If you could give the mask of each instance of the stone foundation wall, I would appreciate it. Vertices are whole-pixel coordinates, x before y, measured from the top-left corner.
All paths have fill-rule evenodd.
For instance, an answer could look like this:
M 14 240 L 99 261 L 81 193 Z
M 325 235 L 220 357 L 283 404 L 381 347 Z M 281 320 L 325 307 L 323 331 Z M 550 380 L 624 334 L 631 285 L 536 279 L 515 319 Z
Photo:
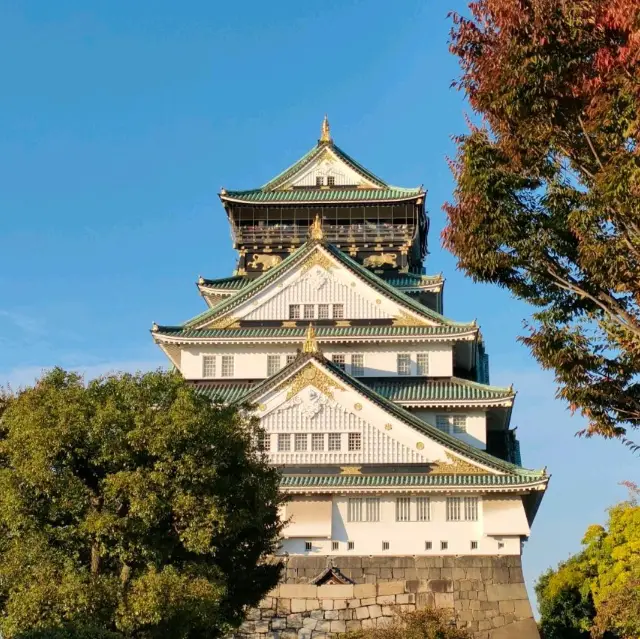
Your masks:
M 245 622 L 233 637 L 257 639 L 333 639 L 350 630 L 379 627 L 392 622 L 395 609 L 408 610 L 425 607 L 435 607 L 450 610 L 458 625 L 469 629 L 475 639 L 540 639 L 523 579 L 520 557 L 335 557 L 332 564 L 356 583 L 352 585 L 314 585 L 309 583 L 327 567 L 327 557 L 289 557 L 282 583 L 263 600 L 258 608 L 250 611 Z

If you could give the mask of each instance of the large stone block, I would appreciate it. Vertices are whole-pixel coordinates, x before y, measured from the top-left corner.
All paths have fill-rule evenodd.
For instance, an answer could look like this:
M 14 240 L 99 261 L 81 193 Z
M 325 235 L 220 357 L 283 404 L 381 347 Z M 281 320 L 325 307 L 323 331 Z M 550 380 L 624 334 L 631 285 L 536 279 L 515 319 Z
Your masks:
M 392 582 L 380 583 L 377 587 L 377 593 L 379 596 L 386 595 L 392 595 L 403 594 L 405 590 L 405 582 L 401 581 L 394 581 Z
M 323 585 L 317 587 L 317 598 L 322 599 L 349 599 L 354 597 L 354 585 L 344 585 Z
M 528 619 L 506 625 L 500 628 L 495 629 L 490 634 L 490 639 L 540 639 L 540 635 L 536 624 L 533 619 Z
M 306 599 L 304 598 L 314 599 L 318 598 L 317 591 L 318 593 L 318 586 L 307 584 L 284 584 L 280 586 L 280 598 L 299 599 Z
M 526 589 L 524 583 L 519 583 L 517 584 L 488 584 L 486 588 L 488 599 L 488 601 L 493 602 L 528 599 Z
M 375 584 L 357 584 L 353 586 L 353 598 L 367 598 L 376 597 L 376 593 L 377 593 Z

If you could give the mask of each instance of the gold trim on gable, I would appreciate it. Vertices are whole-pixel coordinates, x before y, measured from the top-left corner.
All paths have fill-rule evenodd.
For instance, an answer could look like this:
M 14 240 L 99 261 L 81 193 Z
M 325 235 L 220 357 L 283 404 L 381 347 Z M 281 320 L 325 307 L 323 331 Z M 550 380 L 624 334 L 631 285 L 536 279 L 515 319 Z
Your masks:
M 333 400 L 333 389 L 342 391 L 346 390 L 313 364 L 309 363 L 291 379 L 283 383 L 278 389 L 287 388 L 287 400 L 291 399 L 307 386 L 313 386 L 323 394 Z
M 362 474 L 361 470 L 361 466 L 343 466 L 345 467 L 340 467 L 340 475 L 360 475 Z
M 393 318 L 393 326 L 424 326 L 429 324 L 427 322 L 407 313 L 402 311 L 398 315 Z
M 239 328 L 240 324 L 238 318 L 231 316 L 227 316 L 213 322 L 213 323 L 205 325 L 203 328 L 210 329 L 226 329 Z
M 334 264 L 330 258 L 320 251 L 316 251 L 308 258 L 303 262 L 301 270 L 302 273 L 305 273 L 315 266 L 319 266 L 329 272 L 330 272 L 334 266 Z
M 437 461 L 431 463 L 430 474 L 442 474 L 446 475 L 457 474 L 491 474 L 489 470 L 484 469 L 453 455 L 448 452 L 444 452 L 449 463 Z

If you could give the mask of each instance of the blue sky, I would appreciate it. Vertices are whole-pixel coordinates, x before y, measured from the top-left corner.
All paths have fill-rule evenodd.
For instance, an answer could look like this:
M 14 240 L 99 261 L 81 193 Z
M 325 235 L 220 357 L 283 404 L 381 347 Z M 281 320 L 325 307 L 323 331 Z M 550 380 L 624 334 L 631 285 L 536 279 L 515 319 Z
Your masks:
M 431 227 L 428 272 L 446 274 L 445 313 L 458 321 L 478 318 L 490 351 L 492 383 L 515 385 L 519 392 L 513 417 L 527 467 L 548 467 L 553 478 L 523 555 L 529 584 L 544 570 L 576 550 L 586 525 L 605 519 L 605 508 L 626 495 L 619 481 L 638 480 L 637 461 L 619 443 L 574 438 L 583 423 L 556 400 L 552 376 L 542 371 L 516 340 L 529 309 L 498 288 L 473 283 L 457 270 L 454 259 L 440 247 L 439 235 L 445 221 L 441 207 L 453 190 L 445 156 L 455 153 L 451 136 L 465 130 L 463 97 L 449 86 L 459 71 L 447 48 L 449 10 L 464 10 L 464 1 L 403 0 L 392 5 L 381 0 L 326 0 L 322 3 L 194 0 L 136 3 L 113 0 L 0 1 L 0 383 L 29 384 L 44 367 L 60 365 L 95 375 L 109 370 L 154 368 L 165 363 L 148 332 L 152 322 L 179 323 L 205 307 L 194 286 L 198 275 L 217 277 L 230 275 L 235 263 L 225 216 L 216 194 L 220 188 L 250 188 L 261 184 L 306 152 L 316 142 L 323 113 L 328 112 L 336 143 L 390 183 L 427 188 Z

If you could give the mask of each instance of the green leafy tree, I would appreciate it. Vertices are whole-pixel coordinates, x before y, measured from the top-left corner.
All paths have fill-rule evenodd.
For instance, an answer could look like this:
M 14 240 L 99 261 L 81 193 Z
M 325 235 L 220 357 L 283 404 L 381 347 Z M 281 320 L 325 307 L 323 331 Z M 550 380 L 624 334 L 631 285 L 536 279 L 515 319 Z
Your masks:
M 562 397 L 590 420 L 585 433 L 621 438 L 631 447 L 629 430 L 640 426 L 640 146 L 640 0 L 478 0 L 470 4 L 470 17 L 454 16 L 451 50 L 459 58 L 462 74 L 457 86 L 463 90 L 482 125 L 457 138 L 458 156 L 451 162 L 456 184 L 453 201 L 445 206 L 449 223 L 443 233 L 444 245 L 456 255 L 460 267 L 477 280 L 496 283 L 538 308 L 523 340 L 543 367 L 554 370 Z
M 80 377 L 57 369 L 43 376 L 33 388 L 4 396 L 0 408 L 0 631 L 5 639 L 70 639 L 126 637 L 138 639 L 220 637 L 240 623 L 246 606 L 255 605 L 278 580 L 282 566 L 270 560 L 280 534 L 278 474 L 254 447 L 257 424 L 240 410 L 213 404 L 200 396 L 176 374 L 158 373 L 107 376 L 84 385 Z
M 631 495 L 630 499 L 611 508 L 606 527 L 595 525 L 589 527 L 582 542 L 584 549 L 554 570 L 543 574 L 536 586 L 541 619 L 540 625 L 545 639 L 576 638 L 587 637 L 602 638 L 637 639 L 640 635 L 640 505 L 638 501 L 639 491 L 635 485 L 629 484 Z

